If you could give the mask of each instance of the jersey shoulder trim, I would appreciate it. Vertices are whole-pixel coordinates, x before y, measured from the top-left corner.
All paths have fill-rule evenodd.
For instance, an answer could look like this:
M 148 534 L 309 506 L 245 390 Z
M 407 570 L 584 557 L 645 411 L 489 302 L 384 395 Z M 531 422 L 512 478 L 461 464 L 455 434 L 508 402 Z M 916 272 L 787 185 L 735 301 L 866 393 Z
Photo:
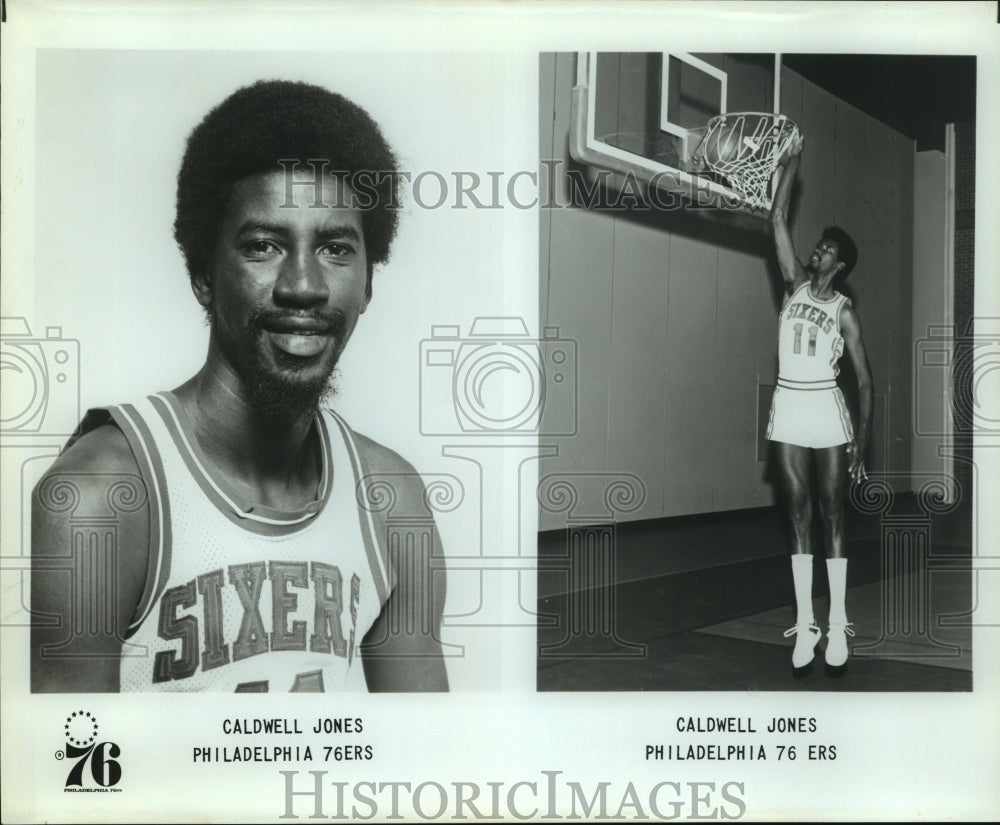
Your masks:
M 852 301 L 847 295 L 838 292 L 837 294 L 839 301 L 835 313 L 838 333 L 842 335 L 842 329 L 841 316 L 844 309 L 853 307 Z
M 126 438 L 139 468 L 140 474 L 146 486 L 149 505 L 149 535 L 146 580 L 141 599 L 129 624 L 127 636 L 133 635 L 147 616 L 169 577 L 171 551 L 170 504 L 162 458 L 156 443 L 145 421 L 134 405 L 124 404 L 106 408 L 107 413 Z
M 350 461 L 360 530 L 372 578 L 375 583 L 380 602 L 384 604 L 395 585 L 395 578 L 388 555 L 388 529 L 384 509 L 378 506 L 378 495 L 371 486 L 374 477 L 352 429 L 340 415 L 327 408 L 323 413 L 329 417 L 331 429 L 335 428 L 342 436 Z

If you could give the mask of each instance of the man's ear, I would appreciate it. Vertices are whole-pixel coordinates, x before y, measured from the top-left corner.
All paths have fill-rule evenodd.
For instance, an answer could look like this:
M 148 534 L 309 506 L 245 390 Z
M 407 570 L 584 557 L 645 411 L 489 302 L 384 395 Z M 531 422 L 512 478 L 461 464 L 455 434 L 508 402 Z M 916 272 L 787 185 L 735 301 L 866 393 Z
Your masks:
M 211 285 L 210 275 L 205 269 L 197 273 L 193 273 L 190 278 L 192 290 L 196 298 L 203 309 L 208 323 L 211 327 L 214 319 L 213 313 L 214 301 L 214 297 Z
M 207 271 L 202 270 L 191 274 L 191 287 L 194 294 L 199 303 L 205 310 L 210 310 L 213 298 L 210 277 Z
M 836 267 L 836 271 L 839 271 L 845 268 L 846 264 L 843 262 L 839 262 L 839 260 Z

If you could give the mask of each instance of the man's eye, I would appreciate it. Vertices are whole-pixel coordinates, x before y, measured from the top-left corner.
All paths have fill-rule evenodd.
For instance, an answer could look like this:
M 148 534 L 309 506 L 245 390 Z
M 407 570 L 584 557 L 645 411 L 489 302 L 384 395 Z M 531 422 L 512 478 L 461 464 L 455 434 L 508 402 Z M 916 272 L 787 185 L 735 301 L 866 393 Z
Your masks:
M 272 242 L 265 240 L 255 240 L 246 244 L 244 248 L 247 253 L 253 256 L 263 256 L 271 254 L 277 251 L 277 247 Z
M 343 258 L 352 254 L 354 250 L 348 245 L 338 242 L 328 244 L 323 247 L 322 250 L 325 255 L 335 258 Z

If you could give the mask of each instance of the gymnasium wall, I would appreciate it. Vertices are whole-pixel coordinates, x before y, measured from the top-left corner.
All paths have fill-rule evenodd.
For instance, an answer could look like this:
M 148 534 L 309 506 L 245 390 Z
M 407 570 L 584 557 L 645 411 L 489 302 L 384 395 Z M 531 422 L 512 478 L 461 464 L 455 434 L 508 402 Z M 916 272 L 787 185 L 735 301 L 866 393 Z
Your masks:
M 951 305 L 944 292 L 952 283 L 948 276 L 947 231 L 948 185 L 948 159 L 943 151 L 930 150 L 916 153 L 914 169 L 914 241 L 912 333 L 915 342 L 937 335 L 939 339 L 935 349 L 947 347 L 942 330 L 948 322 Z M 951 426 L 949 382 L 949 370 L 916 367 L 913 392 L 914 414 L 918 423 L 911 441 L 911 465 L 914 473 L 944 473 L 952 467 L 952 460 L 939 455 L 940 435 Z M 917 364 L 924 360 L 918 356 Z
M 954 326 L 958 339 L 956 343 L 955 362 L 968 364 L 972 354 L 971 326 L 974 318 L 975 264 L 975 211 L 976 121 L 955 123 L 954 286 Z M 954 443 L 956 455 L 954 470 L 960 489 L 968 492 L 973 489 L 973 429 L 976 414 L 970 403 L 973 397 L 972 370 L 960 370 L 956 378 L 958 384 L 953 394 L 954 412 Z M 975 328 L 974 333 L 983 334 L 984 328 Z
M 768 234 L 734 229 L 676 211 L 612 211 L 575 207 L 540 210 L 540 309 L 542 325 L 559 327 L 560 337 L 576 339 L 578 368 L 577 435 L 543 440 L 557 444 L 560 454 L 542 462 L 539 475 L 583 473 L 631 474 L 641 479 L 645 503 L 628 513 L 607 511 L 600 485 L 581 485 L 577 512 L 594 513 L 593 520 L 632 520 L 764 506 L 776 502 L 762 431 L 776 372 L 776 333 L 780 282 Z M 782 109 L 800 124 L 807 141 L 790 221 L 798 251 L 809 249 L 825 224 L 840 222 L 859 243 L 861 261 L 847 284 L 862 321 L 876 386 L 876 406 L 870 467 L 907 473 L 910 461 L 911 305 L 913 142 L 785 68 L 782 78 Z M 540 120 L 541 159 L 559 162 L 549 166 L 549 203 L 568 203 L 567 170 L 580 169 L 568 156 L 570 91 L 575 77 L 574 54 L 548 54 L 541 57 Z M 770 110 L 773 92 L 770 74 L 759 65 L 717 55 L 714 62 L 732 74 L 729 109 Z M 563 526 L 565 517 L 541 511 L 541 529 Z M 619 93 L 628 95 L 636 84 L 623 65 Z

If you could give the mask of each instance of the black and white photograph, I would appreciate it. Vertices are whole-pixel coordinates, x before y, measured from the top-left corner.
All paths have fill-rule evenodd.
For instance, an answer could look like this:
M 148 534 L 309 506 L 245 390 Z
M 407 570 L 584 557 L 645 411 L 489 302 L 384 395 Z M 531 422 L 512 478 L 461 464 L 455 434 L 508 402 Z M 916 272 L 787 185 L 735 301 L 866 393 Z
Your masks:
M 448 683 L 439 636 L 446 588 L 432 584 L 431 554 L 389 558 L 386 535 L 362 505 L 364 478 L 398 478 L 392 493 L 416 516 L 425 494 L 412 467 L 398 454 L 359 434 L 322 404 L 339 358 L 373 295 L 373 269 L 388 259 L 396 225 L 399 171 L 391 149 L 366 111 L 340 95 L 302 81 L 260 80 L 223 99 L 190 133 L 178 176 L 174 233 L 182 252 L 195 298 L 208 316 L 210 331 L 205 364 L 185 383 L 140 402 L 90 409 L 32 495 L 32 614 L 53 619 L 31 630 L 32 691 L 220 690 L 268 692 L 272 684 L 322 692 L 356 684 L 360 657 L 368 690 L 446 691 Z M 67 556 L 100 572 L 77 583 L 57 563 Z M 361 207 L 362 171 L 368 169 L 369 208 Z M 84 616 L 84 632 L 67 634 L 75 611 Z M 117 518 L 113 530 L 99 523 L 111 504 Z M 263 663 L 269 653 L 282 662 L 274 668 Z M 296 664 L 286 655 L 293 650 L 306 655 Z M 430 519 L 430 545 L 440 546 Z M 95 632 L 85 628 L 97 616 Z
M 36 54 L 36 315 L 9 318 L 5 352 L 23 407 L 7 416 L 20 463 L 21 499 L 30 547 L 31 691 L 44 693 L 349 691 L 434 692 L 449 689 L 449 659 L 460 686 L 490 686 L 489 666 L 441 636 L 447 590 L 446 546 L 434 518 L 438 506 L 453 520 L 468 511 L 461 477 L 435 470 L 434 438 L 420 433 L 419 423 L 455 406 L 449 393 L 420 393 L 412 366 L 441 321 L 467 321 L 477 310 L 451 291 L 466 254 L 456 243 L 446 264 L 439 257 L 450 236 L 432 230 L 439 211 L 460 226 L 441 201 L 452 196 L 433 151 L 464 139 L 459 129 L 442 138 L 427 123 L 418 131 L 398 103 L 409 91 L 401 79 L 421 60 L 399 56 L 380 59 L 377 82 L 364 61 L 285 54 L 268 57 L 214 53 L 51 49 Z M 474 612 L 481 595 L 458 574 L 450 603 L 455 613 Z M 503 212 L 476 215 L 467 240 L 483 249 Z M 482 85 L 503 80 L 482 60 Z M 448 70 L 448 57 L 424 62 L 428 72 Z M 261 664 L 272 653 L 283 662 L 272 674 Z M 488 264 L 474 277 L 501 283 Z M 491 306 L 486 285 L 476 296 Z
M 996 543 L 999 292 L 995 189 L 1000 34 L 994 3 L 469 2 L 232 4 L 181 0 L 92 4 L 9 0 L 0 19 L 3 221 L 0 248 L 0 756 L 3 822 L 574 821 L 991 819 L 999 808 L 1000 580 Z
M 971 541 L 976 482 L 972 458 L 972 429 L 987 400 L 973 387 L 974 371 L 962 368 L 985 329 L 973 325 L 977 65 L 975 56 L 632 53 L 543 54 L 540 64 L 541 165 L 552 172 L 550 198 L 568 206 L 541 213 L 540 321 L 576 342 L 576 433 L 540 433 L 560 451 L 542 462 L 540 556 L 551 561 L 540 572 L 539 690 L 737 690 L 970 691 L 973 686 Z

